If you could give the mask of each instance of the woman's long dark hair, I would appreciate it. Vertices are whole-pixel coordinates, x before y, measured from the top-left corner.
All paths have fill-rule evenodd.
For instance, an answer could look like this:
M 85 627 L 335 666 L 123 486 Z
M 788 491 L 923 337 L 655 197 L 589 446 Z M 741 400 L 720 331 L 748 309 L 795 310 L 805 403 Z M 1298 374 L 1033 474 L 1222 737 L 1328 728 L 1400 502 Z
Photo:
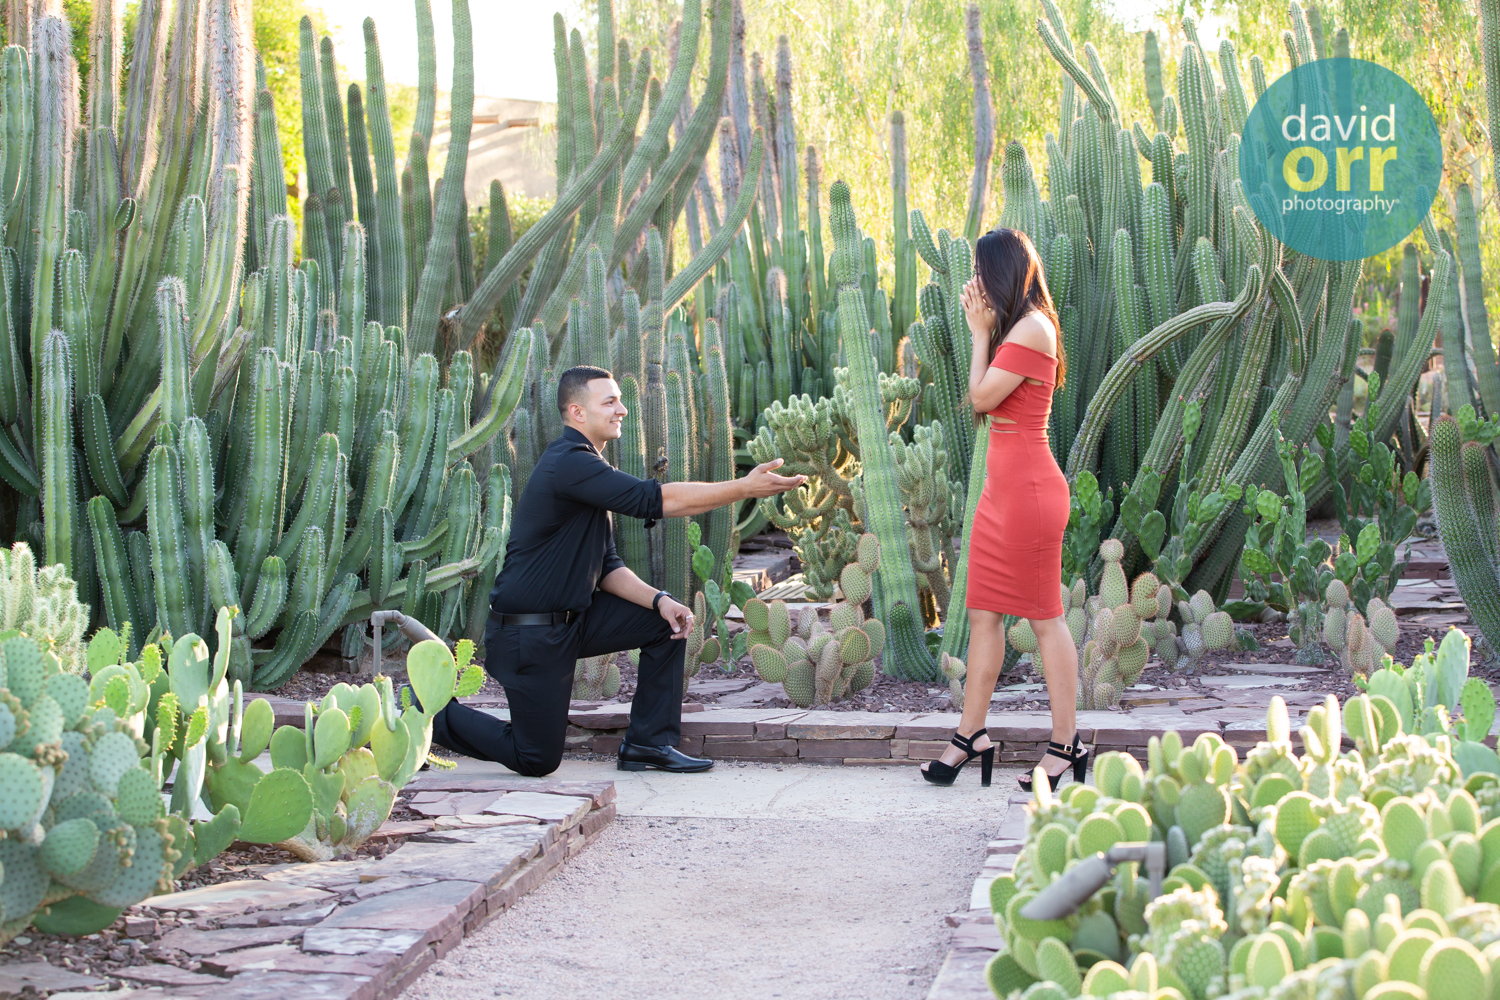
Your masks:
M 1037 311 L 1048 317 L 1057 333 L 1057 389 L 1063 386 L 1067 367 L 1059 318 L 1046 284 L 1041 260 L 1030 239 L 1021 231 L 1005 228 L 998 228 L 978 238 L 975 250 L 975 269 L 986 296 L 997 317 L 997 328 L 991 333 L 989 355 L 992 360 L 1006 336 L 1018 321 L 1029 312 Z

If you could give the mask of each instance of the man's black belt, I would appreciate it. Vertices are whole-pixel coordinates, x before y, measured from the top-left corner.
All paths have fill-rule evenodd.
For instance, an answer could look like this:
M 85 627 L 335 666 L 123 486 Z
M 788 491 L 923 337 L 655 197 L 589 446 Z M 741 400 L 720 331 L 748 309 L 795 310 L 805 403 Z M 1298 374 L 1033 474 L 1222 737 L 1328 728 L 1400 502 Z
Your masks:
M 567 611 L 543 613 L 503 614 L 491 609 L 489 613 L 489 617 L 503 626 L 543 626 L 569 623 L 578 617 L 578 613 L 571 610 Z

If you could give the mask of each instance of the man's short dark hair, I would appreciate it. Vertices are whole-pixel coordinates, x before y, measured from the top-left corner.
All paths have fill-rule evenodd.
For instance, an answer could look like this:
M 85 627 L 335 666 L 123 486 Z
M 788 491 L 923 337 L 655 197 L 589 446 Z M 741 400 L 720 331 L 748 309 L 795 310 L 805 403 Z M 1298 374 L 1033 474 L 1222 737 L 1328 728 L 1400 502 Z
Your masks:
M 558 382 L 557 397 L 557 407 L 560 414 L 566 416 L 568 406 L 575 402 L 582 403 L 588 382 L 599 379 L 613 379 L 612 373 L 596 366 L 581 365 L 570 368 L 563 373 Z

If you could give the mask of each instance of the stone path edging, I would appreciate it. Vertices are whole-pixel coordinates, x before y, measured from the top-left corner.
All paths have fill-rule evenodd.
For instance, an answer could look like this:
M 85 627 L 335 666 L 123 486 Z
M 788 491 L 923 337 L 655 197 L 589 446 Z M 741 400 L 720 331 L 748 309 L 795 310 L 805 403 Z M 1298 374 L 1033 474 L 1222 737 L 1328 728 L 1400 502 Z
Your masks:
M 138 1000 L 193 998 L 232 1000 L 390 1000 L 462 940 L 529 893 L 596 838 L 616 815 L 613 781 L 569 781 L 515 777 L 455 777 L 429 771 L 408 784 L 416 809 L 431 819 L 385 823 L 375 837 L 405 836 L 410 839 L 380 859 L 269 866 L 254 879 L 223 883 L 152 897 L 131 911 L 172 912 L 195 921 L 166 932 L 159 943 L 192 956 L 194 969 L 161 962 L 125 969 L 115 975 L 140 987 L 107 995 Z M 155 932 L 155 921 L 128 915 L 143 933 Z
M 927 995 L 927 1000 L 995 1000 L 985 978 L 985 966 L 1003 943 L 989 906 L 990 885 L 997 876 L 1011 871 L 1017 856 L 1024 846 L 1026 823 L 1025 804 L 1033 800 L 1030 795 L 1019 794 L 1011 796 L 996 838 L 987 844 L 985 862 L 973 886 L 968 909 L 949 915 L 946 920 L 954 930 L 948 953 Z

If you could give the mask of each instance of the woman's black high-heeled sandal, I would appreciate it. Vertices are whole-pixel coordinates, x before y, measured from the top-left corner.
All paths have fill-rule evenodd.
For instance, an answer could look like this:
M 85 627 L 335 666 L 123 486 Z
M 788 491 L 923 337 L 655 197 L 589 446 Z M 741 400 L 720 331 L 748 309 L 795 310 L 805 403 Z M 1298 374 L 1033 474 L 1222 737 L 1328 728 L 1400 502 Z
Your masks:
M 1062 744 L 1050 740 L 1048 750 L 1043 759 L 1049 755 L 1061 758 L 1070 762 L 1072 766 L 1073 780 L 1082 783 L 1085 779 L 1090 751 L 1082 748 L 1078 745 L 1079 737 L 1076 733 L 1072 744 Z M 1018 777 L 1018 783 L 1023 791 L 1030 792 L 1033 787 L 1032 773 L 1028 772 Z M 1056 790 L 1067 773 L 1066 769 L 1056 775 L 1048 775 L 1051 788 Z
M 952 745 L 965 752 L 967 758 L 956 765 L 950 765 L 940 760 L 934 760 L 921 770 L 925 779 L 932 783 L 944 786 L 952 785 L 960 770 L 970 761 L 978 757 L 981 761 L 981 785 L 987 787 L 991 784 L 992 772 L 995 748 L 993 743 L 981 751 L 976 751 L 973 746 L 975 739 L 986 730 L 982 729 L 966 737 L 955 732 L 950 741 Z

